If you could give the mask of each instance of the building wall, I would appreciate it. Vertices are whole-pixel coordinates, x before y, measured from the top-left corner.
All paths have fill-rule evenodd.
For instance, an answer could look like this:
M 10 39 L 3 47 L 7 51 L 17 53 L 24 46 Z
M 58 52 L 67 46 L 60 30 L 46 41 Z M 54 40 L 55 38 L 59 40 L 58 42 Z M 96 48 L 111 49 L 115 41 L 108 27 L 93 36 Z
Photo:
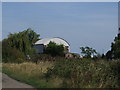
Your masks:
M 44 45 L 42 44 L 37 44 L 32 47 L 35 48 L 37 53 L 43 53 L 44 51 Z
M 69 46 L 64 46 L 64 52 L 67 53 L 70 51 L 69 48 Z

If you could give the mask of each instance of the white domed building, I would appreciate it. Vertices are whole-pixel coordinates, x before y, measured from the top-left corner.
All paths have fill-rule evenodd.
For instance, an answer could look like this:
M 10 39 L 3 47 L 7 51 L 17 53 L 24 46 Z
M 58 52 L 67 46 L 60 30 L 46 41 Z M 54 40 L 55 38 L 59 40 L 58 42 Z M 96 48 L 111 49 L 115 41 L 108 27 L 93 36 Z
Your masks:
M 36 42 L 33 47 L 36 49 L 37 53 L 44 53 L 44 50 L 47 45 L 51 42 L 53 42 L 57 44 L 57 45 L 61 45 L 61 43 L 64 47 L 64 51 L 67 53 L 70 52 L 70 44 L 65 40 L 61 38 L 57 37 L 53 38 L 49 38 L 41 39 Z

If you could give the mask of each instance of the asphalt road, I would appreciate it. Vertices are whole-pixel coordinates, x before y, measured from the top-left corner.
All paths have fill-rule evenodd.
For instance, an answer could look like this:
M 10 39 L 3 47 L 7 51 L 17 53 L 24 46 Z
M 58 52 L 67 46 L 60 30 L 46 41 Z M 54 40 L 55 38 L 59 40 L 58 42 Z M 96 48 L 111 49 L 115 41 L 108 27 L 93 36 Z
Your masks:
M 2 88 L 31 88 L 32 90 L 33 87 L 27 84 L 23 83 L 20 82 L 11 78 L 7 75 L 2 73 Z

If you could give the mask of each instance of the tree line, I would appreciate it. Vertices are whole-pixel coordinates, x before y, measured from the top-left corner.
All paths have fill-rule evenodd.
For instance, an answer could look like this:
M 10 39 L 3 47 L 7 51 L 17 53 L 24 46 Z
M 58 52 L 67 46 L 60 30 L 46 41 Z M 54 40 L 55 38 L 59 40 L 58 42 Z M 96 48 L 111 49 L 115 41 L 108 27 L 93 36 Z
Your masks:
M 109 50 L 106 54 L 107 59 L 120 59 L 120 32 L 115 38 L 113 42 L 111 44 L 111 50 Z M 120 29 L 120 28 L 119 27 L 119 29 Z
M 12 62 L 14 61 L 19 62 L 17 61 L 21 62 L 24 61 L 25 57 L 28 55 L 35 55 L 36 53 L 35 49 L 33 47 L 34 43 L 38 40 L 39 40 L 40 34 L 38 34 L 33 30 L 30 28 L 28 28 L 28 29 L 21 32 L 12 34 L 10 33 L 8 36 L 8 38 L 2 40 L 2 60 L 5 62 L 11 61 Z M 120 35 L 116 36 L 118 37 L 115 37 L 114 42 L 111 43 L 111 50 L 108 51 L 104 56 L 104 54 L 100 57 L 103 57 L 109 59 L 119 59 L 120 57 Z M 64 56 L 64 49 L 63 45 L 57 45 L 56 43 L 52 42 L 50 42 L 47 46 L 45 52 L 45 53 L 50 55 L 54 57 L 55 56 L 62 56 L 60 57 Z M 91 58 L 91 56 L 95 56 L 95 54 L 98 54 L 95 49 L 94 49 L 90 47 L 86 46 L 87 47 L 80 47 L 81 52 L 84 56 L 84 58 Z
M 35 53 L 35 49 L 33 48 L 32 47 L 33 43 L 38 40 L 40 35 L 35 32 L 30 28 L 28 28 L 28 29 L 18 33 L 10 34 L 7 36 L 9 37 L 3 40 L 2 41 L 2 47 L 3 61 L 7 62 L 8 61 L 12 61 L 17 60 L 21 61 L 23 60 L 25 56 L 29 54 L 30 55 Z

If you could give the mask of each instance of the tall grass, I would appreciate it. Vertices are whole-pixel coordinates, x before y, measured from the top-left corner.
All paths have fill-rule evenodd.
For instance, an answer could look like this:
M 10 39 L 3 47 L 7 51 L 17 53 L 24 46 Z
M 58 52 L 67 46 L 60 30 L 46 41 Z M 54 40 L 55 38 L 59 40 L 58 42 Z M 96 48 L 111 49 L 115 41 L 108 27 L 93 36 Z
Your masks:
M 45 79 L 42 78 L 44 74 L 45 73 L 47 72 L 47 68 L 52 66 L 54 64 L 51 62 L 47 62 L 48 61 L 44 62 L 40 62 L 39 64 L 37 64 L 30 62 L 26 62 L 18 64 L 16 63 L 3 63 L 3 72 L 7 74 L 13 78 L 15 78 L 15 79 L 20 81 L 23 82 L 27 83 L 37 88 L 40 88 L 51 87 L 51 85 L 48 85 L 50 84 L 46 82 Z
M 63 84 L 64 87 L 81 88 L 119 88 L 119 81 L 118 83 L 120 75 L 119 70 L 120 66 L 120 62 L 119 60 L 117 61 L 107 61 L 101 60 L 97 61 L 91 60 L 81 60 L 77 59 L 75 60 L 63 60 L 57 61 L 54 67 L 54 68 L 49 70 L 49 74 L 51 74 L 51 76 L 58 76 L 62 78 L 64 77 L 66 79 Z M 65 83 L 66 85 L 66 86 L 64 85 Z M 68 81 L 69 79 L 69 83 Z
M 120 87 L 119 83 L 120 75 L 119 71 L 120 65 L 120 61 L 118 60 L 110 61 L 98 60 L 100 61 L 89 60 L 71 59 L 72 60 L 62 59 L 59 58 L 55 61 L 50 62 L 46 61 L 45 62 L 41 61 L 40 63 L 36 64 L 31 62 L 27 62 L 19 64 L 11 63 L 3 63 L 3 72 L 18 80 L 28 83 L 37 88 L 118 88 Z
M 2 72 L 2 63 L 0 61 L 0 72 Z

